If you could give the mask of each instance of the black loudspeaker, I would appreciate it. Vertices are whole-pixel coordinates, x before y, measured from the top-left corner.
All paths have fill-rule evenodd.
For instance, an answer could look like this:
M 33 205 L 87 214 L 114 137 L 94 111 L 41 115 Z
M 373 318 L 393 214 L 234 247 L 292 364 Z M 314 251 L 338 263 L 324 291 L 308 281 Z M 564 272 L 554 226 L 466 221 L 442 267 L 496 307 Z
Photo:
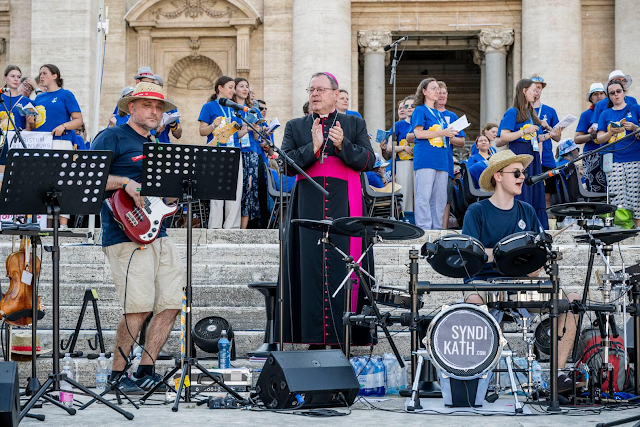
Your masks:
M 0 426 L 7 427 L 17 427 L 20 408 L 18 384 L 18 368 L 16 362 L 0 362 Z
M 315 350 L 311 351 L 300 351 L 270 352 L 257 382 L 256 390 L 261 400 L 267 408 L 279 409 L 298 408 L 343 407 L 352 405 L 360 389 L 359 383 L 351 364 L 340 350 Z

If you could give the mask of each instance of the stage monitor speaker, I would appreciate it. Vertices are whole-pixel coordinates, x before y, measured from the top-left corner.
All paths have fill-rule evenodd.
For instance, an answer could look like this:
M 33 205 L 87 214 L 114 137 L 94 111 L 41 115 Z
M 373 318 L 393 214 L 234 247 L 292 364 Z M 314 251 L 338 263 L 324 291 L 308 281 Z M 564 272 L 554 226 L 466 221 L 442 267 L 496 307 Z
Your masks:
M 352 366 L 349 361 L 340 350 L 315 350 L 311 351 L 300 351 L 270 352 L 258 380 L 256 390 L 265 407 L 275 409 L 337 407 L 343 407 L 350 406 L 354 401 L 360 389 L 359 384 Z
M 18 384 L 18 368 L 16 362 L 3 362 L 0 362 L 0 426 L 7 427 L 17 427 L 19 415 L 20 407 Z

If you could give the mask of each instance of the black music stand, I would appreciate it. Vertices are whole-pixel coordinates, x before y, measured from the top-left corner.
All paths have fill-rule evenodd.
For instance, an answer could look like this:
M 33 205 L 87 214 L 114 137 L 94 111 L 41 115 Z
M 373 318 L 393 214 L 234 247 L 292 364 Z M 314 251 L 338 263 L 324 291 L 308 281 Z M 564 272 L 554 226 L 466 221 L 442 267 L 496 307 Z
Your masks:
M 187 204 L 187 273 L 185 290 L 187 309 L 185 323 L 185 357 L 159 382 L 140 399 L 141 405 L 164 383 L 174 375 L 178 370 L 183 369 L 172 411 L 177 413 L 183 388 L 185 393 L 184 402 L 191 403 L 190 386 L 185 386 L 185 378 L 191 375 L 191 367 L 194 366 L 237 399 L 244 400 L 238 393 L 223 383 L 221 375 L 214 376 L 198 362 L 197 358 L 191 356 L 192 344 L 191 336 L 192 270 L 192 202 L 201 199 L 235 200 L 240 162 L 240 149 L 232 147 L 219 147 L 188 145 L 146 143 L 143 149 L 144 158 L 141 196 L 174 197 L 180 198 L 182 202 Z
M 99 400 L 129 419 L 133 418 L 132 414 L 123 410 L 104 399 L 74 380 L 67 378 L 66 374 L 60 373 L 59 360 L 59 271 L 60 267 L 59 218 L 61 213 L 76 214 L 97 214 L 100 210 L 113 153 L 106 151 L 37 150 L 15 149 L 8 152 L 3 184 L 0 194 L 0 214 L 18 214 L 26 212 L 45 212 L 53 216 L 53 244 L 46 249 L 52 253 L 53 309 L 53 350 L 52 371 L 47 380 L 25 405 L 20 412 L 20 420 L 25 417 L 31 408 L 41 399 L 50 402 L 74 416 L 76 410 L 65 406 L 48 393 L 60 391 L 60 381 L 65 381 L 86 394 Z

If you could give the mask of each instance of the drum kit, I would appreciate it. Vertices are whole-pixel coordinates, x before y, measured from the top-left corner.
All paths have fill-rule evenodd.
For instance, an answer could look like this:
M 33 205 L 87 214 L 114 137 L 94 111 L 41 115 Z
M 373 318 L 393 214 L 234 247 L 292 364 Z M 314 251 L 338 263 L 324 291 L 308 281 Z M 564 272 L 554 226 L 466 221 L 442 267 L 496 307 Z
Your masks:
M 340 287 L 346 287 L 345 310 L 343 319 L 346 355 L 350 352 L 350 329 L 354 324 L 382 328 L 400 365 L 405 365 L 387 328 L 397 322 L 411 330 L 412 372 L 413 383 L 407 410 L 421 409 L 420 397 L 442 396 L 446 406 L 482 407 L 494 372 L 507 372 L 514 397 L 514 410 L 522 413 L 522 405 L 518 402 L 514 371 L 527 372 L 528 382 L 520 385 L 528 397 L 535 396 L 541 385 L 533 382 L 534 344 L 539 331 L 533 331 L 533 323 L 548 325 L 547 351 L 550 355 L 549 412 L 560 411 L 558 392 L 558 315 L 570 311 L 578 314 L 578 336 L 584 311 L 594 311 L 604 318 L 602 339 L 606 361 L 608 356 L 611 316 L 622 303 L 624 312 L 636 316 L 634 324 L 640 323 L 640 280 L 633 281 L 625 272 L 614 272 L 611 263 L 613 245 L 638 234 L 640 230 L 622 230 L 607 226 L 596 231 L 588 222 L 594 217 L 614 212 L 617 206 L 600 203 L 581 202 L 554 206 L 548 211 L 557 216 L 573 216 L 586 233 L 575 237 L 577 242 L 590 245 L 590 253 L 582 300 L 569 303 L 561 299 L 558 261 L 563 258 L 559 248 L 553 246 L 553 237 L 545 233 L 521 232 L 502 238 L 493 249 L 493 267 L 499 277 L 479 281 L 472 278 L 488 269 L 486 248 L 476 238 L 458 234 L 447 235 L 423 245 L 420 252 L 414 248 L 409 251 L 409 282 L 407 292 L 390 287 L 380 286 L 372 275 L 358 264 L 374 245 L 385 240 L 407 240 L 421 238 L 425 231 L 410 224 L 390 219 L 361 217 L 332 220 L 292 220 L 295 225 L 322 231 L 321 242 L 333 246 L 344 258 L 348 272 Z M 436 316 L 420 315 L 424 294 L 441 291 L 486 291 L 485 305 L 458 303 L 444 306 Z M 504 349 L 506 342 L 496 312 L 506 313 L 515 319 L 526 345 L 526 369 L 513 369 L 514 352 Z M 368 246 L 359 260 L 355 260 L 331 243 L 331 234 L 366 238 Z M 601 305 L 588 304 L 589 287 L 596 255 L 603 260 L 605 267 L 602 284 L 603 300 Z M 418 261 L 421 255 L 435 271 L 447 277 L 468 279 L 463 283 L 432 283 L 418 280 Z M 370 306 L 365 306 L 360 314 L 351 311 L 350 290 L 358 283 L 367 295 Z M 409 310 L 400 316 L 381 312 L 378 305 Z M 596 380 L 600 385 L 610 374 L 611 364 L 605 363 Z M 636 349 L 640 348 L 640 325 L 636 325 L 634 339 Z M 526 277 L 542 269 L 548 277 Z M 495 369 L 503 357 L 508 369 Z M 626 306 L 626 294 L 633 295 L 632 305 Z M 636 366 L 640 366 L 640 351 L 636 351 Z M 550 319 L 541 323 L 541 316 L 547 312 Z M 440 387 L 430 373 L 435 369 Z M 500 391 L 500 383 L 496 381 L 495 395 Z M 365 276 L 374 284 L 371 288 Z

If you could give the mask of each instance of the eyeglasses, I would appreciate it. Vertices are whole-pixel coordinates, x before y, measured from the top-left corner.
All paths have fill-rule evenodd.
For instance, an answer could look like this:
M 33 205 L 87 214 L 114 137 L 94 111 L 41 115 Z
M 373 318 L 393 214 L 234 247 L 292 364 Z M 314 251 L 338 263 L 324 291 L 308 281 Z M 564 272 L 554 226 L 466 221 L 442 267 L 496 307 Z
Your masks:
M 544 82 L 544 78 L 537 76 L 531 77 L 530 81 L 542 83 Z
M 502 173 L 506 173 L 513 174 L 516 179 L 520 178 L 522 176 L 526 178 L 527 177 L 527 173 L 526 170 L 517 170 L 513 171 L 499 171 Z
M 323 87 L 317 88 L 311 87 L 306 89 L 309 95 L 314 94 L 312 93 L 316 92 L 321 95 L 326 91 L 329 90 L 333 90 L 330 88 L 321 88 Z
M 617 90 L 610 92 L 609 91 L 609 96 L 612 96 L 625 92 L 621 89 L 617 89 Z
M 410 108 L 414 108 L 414 105 L 412 104 L 404 104 L 404 107 L 405 109 Z

